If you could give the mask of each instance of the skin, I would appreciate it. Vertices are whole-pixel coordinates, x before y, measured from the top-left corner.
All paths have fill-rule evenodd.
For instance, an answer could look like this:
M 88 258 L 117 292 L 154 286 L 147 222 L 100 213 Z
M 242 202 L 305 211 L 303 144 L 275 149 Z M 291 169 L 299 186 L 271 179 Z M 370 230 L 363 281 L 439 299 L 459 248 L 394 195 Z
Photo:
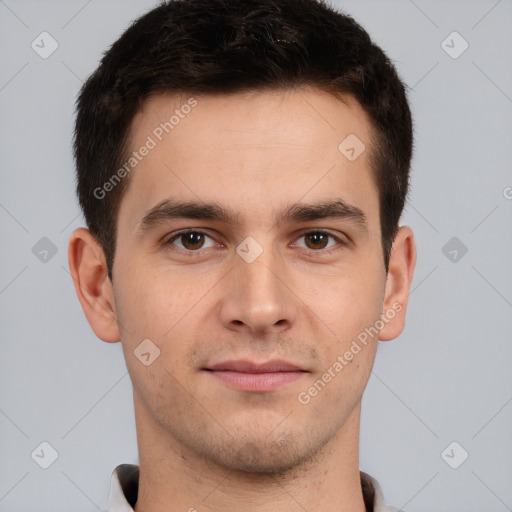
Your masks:
M 382 253 L 378 193 L 369 165 L 371 126 L 361 106 L 348 95 L 341 100 L 314 88 L 225 95 L 194 96 L 199 104 L 132 170 L 131 182 L 120 204 L 112 285 L 108 278 L 103 251 L 86 228 L 79 228 L 70 236 L 69 263 L 78 297 L 94 333 L 105 342 L 121 342 L 132 382 L 140 460 L 139 497 L 135 512 L 204 511 L 297 511 L 310 510 L 364 512 L 358 455 L 361 397 L 371 372 L 378 342 L 393 339 L 402 332 L 416 255 L 412 230 L 402 225 L 395 240 L 386 275 Z M 305 370 L 298 379 L 270 392 L 248 392 L 230 387 L 203 368 L 234 358 L 261 362 L 282 358 Z M 235 223 L 191 218 L 170 219 L 141 234 L 139 221 L 149 209 L 167 198 L 221 204 L 238 215 Z M 160 123 L 168 119 L 191 95 L 159 95 L 147 100 L 131 125 L 130 150 L 137 150 Z M 340 198 L 365 213 L 367 229 L 350 217 L 276 223 L 274 215 L 294 203 L 320 203 Z M 306 404 L 299 403 L 298 394 L 309 389 L 348 350 L 358 335 L 399 303 L 401 308 L 334 378 Z M 349 133 L 356 134 L 367 148 L 355 161 L 349 161 L 337 148 Z M 139 343 L 148 338 L 160 349 L 160 355 L 147 367 L 133 354 Z M 236 253 L 237 246 L 250 235 L 264 251 L 250 264 Z M 209 236 L 190 243 L 179 237 L 165 245 L 174 233 L 192 227 Z M 314 234 L 321 231 L 339 238 L 325 238 L 322 244 Z

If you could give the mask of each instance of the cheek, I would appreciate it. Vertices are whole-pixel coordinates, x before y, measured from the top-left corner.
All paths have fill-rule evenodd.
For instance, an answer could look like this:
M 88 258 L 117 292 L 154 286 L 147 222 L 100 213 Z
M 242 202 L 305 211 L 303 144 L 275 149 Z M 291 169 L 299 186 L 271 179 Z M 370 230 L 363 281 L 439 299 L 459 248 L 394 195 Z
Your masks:
M 190 286 L 184 286 L 180 280 L 171 275 L 166 274 L 165 269 L 159 270 L 152 270 L 150 265 L 142 262 L 138 266 L 135 262 L 122 271 L 123 278 L 114 287 L 117 318 L 124 328 L 126 339 L 136 343 L 137 338 L 154 337 L 156 342 L 165 336 L 168 331 L 183 318 L 193 306 L 194 300 L 196 294 Z
M 360 286 L 350 287 L 348 282 L 338 288 L 338 294 L 343 298 L 335 304 L 334 300 L 329 301 L 329 315 L 335 336 L 330 338 L 330 342 L 322 342 L 323 348 L 322 367 L 314 378 L 328 383 L 323 394 L 323 399 L 342 408 L 356 404 L 363 392 L 371 372 L 378 344 L 378 330 L 376 326 L 380 313 L 380 301 L 375 286 L 367 287 Z
M 322 392 L 323 400 L 331 401 L 341 407 L 345 407 L 349 396 L 353 406 L 361 396 L 370 375 L 376 352 L 378 340 L 378 331 L 375 327 L 380 315 L 383 283 L 377 279 L 369 279 L 367 274 L 364 279 L 343 279 L 334 287 L 329 296 L 324 298 L 324 311 L 325 317 L 330 319 L 328 323 L 335 335 L 322 343 L 323 349 L 322 365 L 314 379 L 330 382 Z
M 377 272 L 372 273 L 369 266 L 359 271 L 351 271 L 351 273 L 329 283 L 329 287 L 315 300 L 318 316 L 328 324 L 338 339 L 338 349 L 342 349 L 345 343 L 356 336 L 364 329 L 374 324 L 379 318 L 382 306 L 385 282 Z
M 152 390 L 170 384 L 167 379 L 174 375 L 180 379 L 187 370 L 183 363 L 187 358 L 195 335 L 199 332 L 196 327 L 202 323 L 197 316 L 202 309 L 195 306 L 205 306 L 201 301 L 208 289 L 208 283 L 191 283 L 189 278 L 181 277 L 164 269 L 151 269 L 150 265 L 134 264 L 124 270 L 123 275 L 131 277 L 119 281 L 114 288 L 117 318 L 120 325 L 123 350 L 128 369 L 136 382 L 145 389 Z M 146 360 L 158 356 L 146 367 L 137 355 L 150 352 Z
M 132 272 L 132 279 L 126 280 L 121 288 L 117 290 L 118 320 L 122 325 L 122 347 L 126 363 L 134 388 L 149 410 L 155 410 L 161 403 L 166 411 L 171 405 L 175 405 L 183 399 L 179 383 L 185 380 L 183 374 L 186 370 L 183 363 L 188 345 L 186 335 L 190 331 L 187 327 L 187 320 L 193 298 L 188 294 L 176 289 L 172 292 L 163 279 L 140 279 Z

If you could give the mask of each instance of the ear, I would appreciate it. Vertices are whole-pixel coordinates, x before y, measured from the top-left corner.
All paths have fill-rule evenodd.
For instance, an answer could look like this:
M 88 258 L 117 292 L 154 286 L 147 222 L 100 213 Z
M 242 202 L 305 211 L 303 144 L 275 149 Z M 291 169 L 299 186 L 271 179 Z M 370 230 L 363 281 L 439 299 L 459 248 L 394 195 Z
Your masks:
M 386 281 L 383 308 L 381 317 L 384 321 L 384 325 L 379 334 L 379 340 L 384 341 L 389 341 L 399 336 L 404 328 L 407 305 L 416 259 L 416 250 L 413 231 L 408 226 L 402 226 L 398 231 L 391 249 L 388 272 Z
M 108 276 L 106 261 L 103 249 L 88 229 L 80 228 L 74 231 L 70 238 L 68 250 L 68 259 L 70 271 L 73 279 L 75 290 L 89 324 L 97 336 L 105 342 L 115 342 L 120 341 L 120 335 L 116 317 L 114 297 L 112 284 Z

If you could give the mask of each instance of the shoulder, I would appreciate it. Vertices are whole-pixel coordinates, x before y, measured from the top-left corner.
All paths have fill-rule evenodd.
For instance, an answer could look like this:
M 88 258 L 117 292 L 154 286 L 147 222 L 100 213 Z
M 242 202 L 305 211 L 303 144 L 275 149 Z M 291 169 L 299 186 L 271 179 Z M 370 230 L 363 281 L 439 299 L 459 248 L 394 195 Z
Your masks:
M 404 511 L 395 507 L 385 504 L 383 492 L 377 480 L 365 472 L 360 471 L 362 489 L 365 503 L 369 511 L 376 512 L 404 512 Z

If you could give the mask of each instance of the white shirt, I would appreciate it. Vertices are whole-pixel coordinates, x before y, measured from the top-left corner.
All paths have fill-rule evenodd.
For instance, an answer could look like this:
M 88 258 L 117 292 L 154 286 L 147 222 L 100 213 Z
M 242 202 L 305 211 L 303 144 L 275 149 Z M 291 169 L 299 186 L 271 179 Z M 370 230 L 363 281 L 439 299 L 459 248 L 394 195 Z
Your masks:
M 121 464 L 115 468 L 112 474 L 111 481 L 110 492 L 107 506 L 103 512 L 134 512 L 133 508 L 137 500 L 138 493 L 139 471 L 139 466 L 132 464 Z M 372 477 L 364 472 L 360 472 L 364 499 L 367 506 L 368 510 L 375 512 L 401 512 L 396 508 L 385 505 L 382 491 L 377 481 Z

